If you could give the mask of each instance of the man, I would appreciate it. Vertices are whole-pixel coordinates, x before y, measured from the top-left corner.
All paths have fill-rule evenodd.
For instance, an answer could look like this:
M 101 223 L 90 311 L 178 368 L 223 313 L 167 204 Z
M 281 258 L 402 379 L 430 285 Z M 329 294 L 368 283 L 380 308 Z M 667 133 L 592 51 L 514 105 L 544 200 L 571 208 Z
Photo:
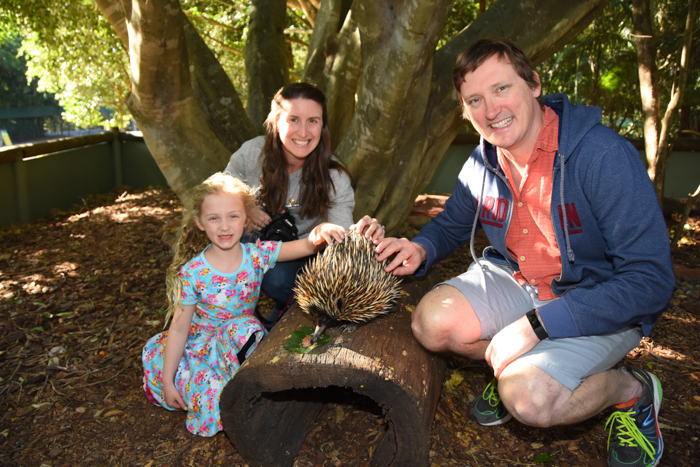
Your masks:
M 386 239 L 378 245 L 379 260 L 398 254 L 386 269 L 397 275 L 422 274 L 434 263 L 472 239 L 477 228 L 483 228 L 492 245 L 463 274 L 437 286 L 420 301 L 411 319 L 415 338 L 429 350 L 486 360 L 496 376 L 474 403 L 470 414 L 478 424 L 499 425 L 513 417 L 525 424 L 539 427 L 572 424 L 589 418 L 608 406 L 615 406 L 609 422 L 615 437 L 607 460 L 610 466 L 657 466 L 664 444 L 656 421 L 663 393 L 658 378 L 649 372 L 631 367 L 612 369 L 645 336 L 668 305 L 674 286 L 668 235 L 655 193 L 637 151 L 620 135 L 600 124 L 601 112 L 597 107 L 573 106 L 563 94 L 540 98 L 540 79 L 529 60 L 517 45 L 507 40 L 482 40 L 458 57 L 452 81 L 460 97 L 464 115 L 483 137 L 461 172 L 453 195 L 446 203 L 444 212 L 430 222 L 412 242 L 405 239 Z

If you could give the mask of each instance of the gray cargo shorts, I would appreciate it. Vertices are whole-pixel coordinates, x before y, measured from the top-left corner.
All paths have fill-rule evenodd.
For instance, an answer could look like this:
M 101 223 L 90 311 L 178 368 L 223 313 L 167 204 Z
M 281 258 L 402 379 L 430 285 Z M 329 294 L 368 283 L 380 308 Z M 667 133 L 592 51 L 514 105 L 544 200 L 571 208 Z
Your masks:
M 640 328 L 636 326 L 629 326 L 614 333 L 603 335 L 554 339 L 544 339 L 530 351 L 518 357 L 518 361 L 531 364 L 545 372 L 572 391 L 576 389 L 588 376 L 608 370 L 626 356 L 628 352 L 637 347 L 643 335 Z M 477 263 L 472 263 L 466 272 L 441 284 L 454 287 L 460 291 L 470 303 L 480 321 L 482 331 L 481 340 L 489 340 L 502 329 L 523 316 L 530 310 L 548 303 L 537 298 L 537 288 L 528 284 L 521 286 L 512 276 L 512 271 L 509 267 L 497 264 L 482 258 L 478 261 L 483 268 L 478 267 Z

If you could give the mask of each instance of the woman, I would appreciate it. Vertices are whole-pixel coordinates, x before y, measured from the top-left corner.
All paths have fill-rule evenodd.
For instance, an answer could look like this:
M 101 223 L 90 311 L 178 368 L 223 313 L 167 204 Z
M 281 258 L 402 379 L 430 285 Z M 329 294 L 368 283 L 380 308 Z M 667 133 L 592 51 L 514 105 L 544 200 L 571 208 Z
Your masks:
M 277 213 L 284 209 L 288 210 L 295 219 L 300 237 L 306 237 L 315 226 L 325 221 L 342 226 L 349 230 L 353 222 L 354 194 L 349 174 L 337 158 L 331 154 L 331 146 L 325 97 L 319 89 L 308 83 L 293 83 L 278 91 L 272 100 L 271 109 L 265 123 L 266 134 L 246 142 L 232 155 L 226 170 L 252 187 L 260 189 L 260 201 L 267 212 L 260 209 L 251 216 L 254 231 L 262 229 L 271 221 L 270 213 Z M 309 257 L 279 264 L 264 275 L 261 290 L 275 301 L 275 306 L 268 316 L 268 321 L 275 321 L 290 299 L 297 271 L 308 261 Z M 378 241 L 384 237 L 384 230 L 375 219 L 365 216 L 353 228 Z

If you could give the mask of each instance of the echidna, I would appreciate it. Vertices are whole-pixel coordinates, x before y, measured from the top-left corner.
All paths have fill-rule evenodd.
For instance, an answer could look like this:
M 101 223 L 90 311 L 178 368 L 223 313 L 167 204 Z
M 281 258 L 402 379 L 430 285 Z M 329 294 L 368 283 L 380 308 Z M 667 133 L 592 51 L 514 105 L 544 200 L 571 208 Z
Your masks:
M 389 260 L 378 262 L 372 241 L 351 230 L 342 243 L 332 243 L 304 267 L 298 275 L 294 289 L 297 301 L 302 310 L 316 319 L 316 329 L 311 339 L 311 343 L 315 343 L 327 326 L 336 322 L 355 323 L 364 323 L 380 315 L 390 312 L 392 303 L 400 296 L 399 279 L 384 270 Z

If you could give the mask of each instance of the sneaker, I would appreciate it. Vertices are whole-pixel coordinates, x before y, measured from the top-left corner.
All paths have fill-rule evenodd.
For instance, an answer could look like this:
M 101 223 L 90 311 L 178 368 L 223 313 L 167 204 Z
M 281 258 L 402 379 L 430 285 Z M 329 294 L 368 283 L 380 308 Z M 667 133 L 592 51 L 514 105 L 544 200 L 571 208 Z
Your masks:
M 663 452 L 663 442 L 658 423 L 658 414 L 662 399 L 662 390 L 660 382 L 656 376 L 643 370 L 631 367 L 622 367 L 621 369 L 629 373 L 642 383 L 643 393 L 631 407 L 621 408 L 617 407 L 606 423 L 606 428 L 610 425 L 608 464 L 609 467 L 655 467 L 659 462 Z M 614 440 L 611 448 L 610 440 L 614 430 Z
M 498 393 L 497 384 L 497 379 L 493 378 L 481 395 L 474 400 L 470 413 L 471 418 L 480 425 L 487 426 L 494 426 L 506 423 L 513 417 L 507 410 L 502 402 Z

